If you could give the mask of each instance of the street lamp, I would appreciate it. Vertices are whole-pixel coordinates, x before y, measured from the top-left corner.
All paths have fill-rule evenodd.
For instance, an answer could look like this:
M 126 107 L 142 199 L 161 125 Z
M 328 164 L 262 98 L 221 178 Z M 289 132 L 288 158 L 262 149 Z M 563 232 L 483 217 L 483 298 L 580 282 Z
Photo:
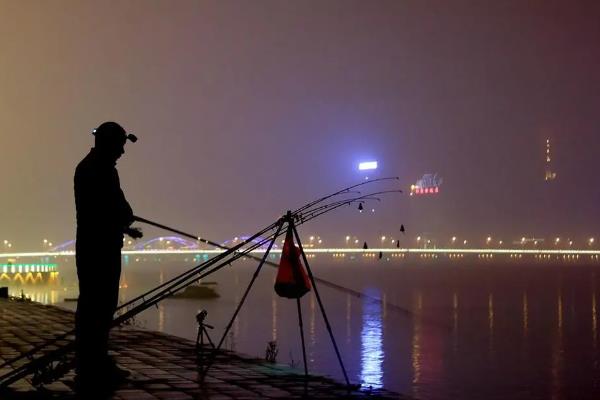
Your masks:
M 590 246 L 592 246 L 594 244 L 595 240 L 593 237 L 588 240 Z

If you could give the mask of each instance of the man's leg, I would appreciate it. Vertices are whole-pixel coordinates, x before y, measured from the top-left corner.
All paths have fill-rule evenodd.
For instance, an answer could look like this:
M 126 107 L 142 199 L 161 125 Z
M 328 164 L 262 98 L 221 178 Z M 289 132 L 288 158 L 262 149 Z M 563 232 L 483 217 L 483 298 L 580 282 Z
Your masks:
M 116 251 L 105 253 L 100 257 L 84 257 L 82 251 L 82 256 L 78 257 L 78 272 L 80 293 L 76 315 L 76 347 L 77 369 L 78 376 L 82 381 L 97 382 L 105 382 L 113 377 L 113 369 L 108 354 L 109 334 L 118 300 L 120 269 L 120 249 Z
M 77 269 L 79 284 L 79 295 L 75 320 L 76 336 L 76 371 L 79 379 L 83 382 L 93 382 L 96 378 L 96 370 L 99 360 L 99 352 L 98 345 L 101 338 L 99 335 L 102 326 L 98 321 L 99 309 L 98 304 L 101 300 L 102 295 L 101 270 L 99 270 L 93 257 L 82 251 L 78 251 L 77 262 Z
M 109 336 L 110 330 L 116 309 L 118 305 L 119 293 L 119 287 L 121 271 L 121 250 L 120 248 L 110 252 L 110 259 L 105 267 L 107 281 L 106 285 L 105 300 L 102 311 L 104 327 L 102 330 L 102 345 L 101 349 L 104 368 L 108 377 L 112 379 L 121 379 L 129 375 L 129 373 L 116 367 L 115 361 L 108 356 L 109 342 Z

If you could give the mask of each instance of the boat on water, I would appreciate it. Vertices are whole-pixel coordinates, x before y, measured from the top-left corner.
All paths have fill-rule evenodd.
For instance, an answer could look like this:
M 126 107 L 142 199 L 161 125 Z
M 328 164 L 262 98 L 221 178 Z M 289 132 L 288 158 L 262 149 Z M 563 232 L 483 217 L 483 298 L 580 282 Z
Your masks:
M 221 297 L 216 290 L 217 282 L 203 282 L 199 284 L 195 284 L 188 286 L 182 291 L 171 296 L 172 298 L 189 299 L 209 299 Z

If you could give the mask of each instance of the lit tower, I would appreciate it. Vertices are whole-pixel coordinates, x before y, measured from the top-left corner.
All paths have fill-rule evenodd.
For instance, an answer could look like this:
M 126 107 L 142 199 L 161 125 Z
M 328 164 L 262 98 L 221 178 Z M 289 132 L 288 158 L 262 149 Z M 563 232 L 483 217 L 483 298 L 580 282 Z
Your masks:
M 551 145 L 549 137 L 546 141 L 545 156 L 545 181 L 551 181 L 555 179 L 556 179 L 557 173 L 552 171 L 552 160 Z

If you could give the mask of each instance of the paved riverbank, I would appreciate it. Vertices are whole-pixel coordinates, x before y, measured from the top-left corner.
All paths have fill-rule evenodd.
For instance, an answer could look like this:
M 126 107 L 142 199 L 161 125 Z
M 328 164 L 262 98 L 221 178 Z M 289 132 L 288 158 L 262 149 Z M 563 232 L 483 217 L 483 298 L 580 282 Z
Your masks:
M 120 365 L 132 371 L 132 379 L 117 389 L 111 398 L 126 400 L 159 399 L 183 400 L 190 399 L 236 399 L 277 398 L 296 399 L 303 398 L 318 399 L 353 398 L 408 399 L 403 396 L 383 390 L 357 390 L 349 392 L 344 385 L 328 378 L 312 375 L 306 383 L 303 372 L 283 365 L 270 363 L 227 351 L 220 352 L 215 363 L 202 382 L 199 378 L 195 342 L 161 333 L 126 327 L 112 331 L 113 353 Z M 37 303 L 0 299 L 0 363 L 25 352 L 49 339 L 72 329 L 74 316 L 72 312 L 51 306 L 45 306 Z M 18 399 L 75 399 L 73 388 L 74 375 L 72 371 L 60 380 L 42 388 L 35 388 L 27 379 L 11 385 L 9 393 L 2 393 L 1 400 Z M 7 372 L 0 370 L 0 374 Z

